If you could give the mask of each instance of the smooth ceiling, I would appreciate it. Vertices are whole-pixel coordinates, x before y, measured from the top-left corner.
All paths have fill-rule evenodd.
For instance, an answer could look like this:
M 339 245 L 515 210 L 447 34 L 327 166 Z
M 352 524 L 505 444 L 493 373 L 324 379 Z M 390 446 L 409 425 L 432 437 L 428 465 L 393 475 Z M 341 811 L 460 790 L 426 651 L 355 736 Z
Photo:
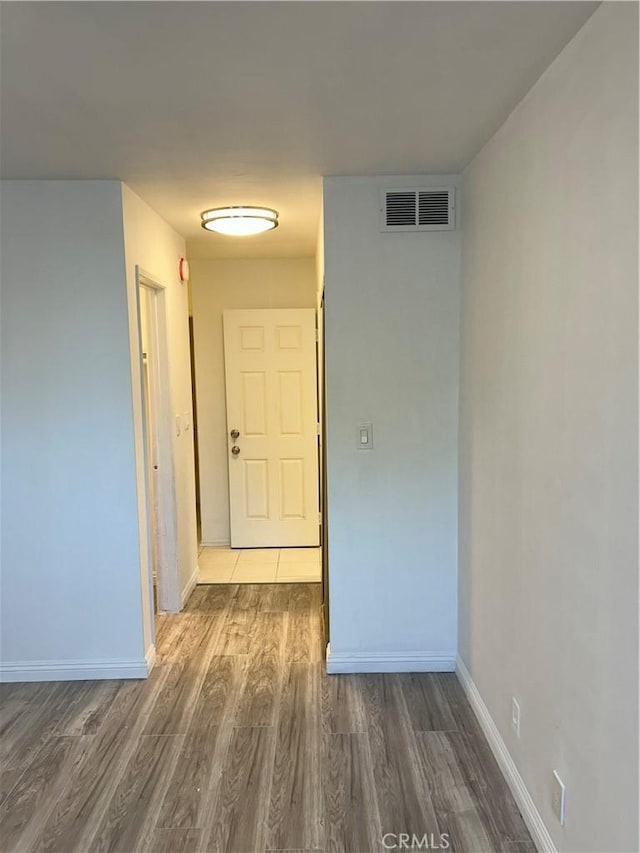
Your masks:
M 322 174 L 395 174 L 460 172 L 599 4 L 576 2 L 120 2 L 4 3 L 1 20 L 1 163 L 3 178 L 118 179 L 125 181 L 189 241 L 190 256 L 305 256 L 315 252 Z M 268 234 L 239 241 L 202 232 L 198 215 L 205 207 L 252 202 L 278 208 L 282 226 Z

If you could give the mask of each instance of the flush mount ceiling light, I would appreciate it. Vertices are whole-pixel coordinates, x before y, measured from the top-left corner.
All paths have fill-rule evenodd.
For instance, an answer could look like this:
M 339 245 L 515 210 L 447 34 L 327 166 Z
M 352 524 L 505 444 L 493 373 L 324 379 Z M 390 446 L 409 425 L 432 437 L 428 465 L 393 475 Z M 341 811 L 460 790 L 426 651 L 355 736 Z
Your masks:
M 248 236 L 272 230 L 278 226 L 278 211 L 264 207 L 242 206 L 229 206 L 204 211 L 201 215 L 201 224 L 204 229 L 225 235 L 238 236 Z

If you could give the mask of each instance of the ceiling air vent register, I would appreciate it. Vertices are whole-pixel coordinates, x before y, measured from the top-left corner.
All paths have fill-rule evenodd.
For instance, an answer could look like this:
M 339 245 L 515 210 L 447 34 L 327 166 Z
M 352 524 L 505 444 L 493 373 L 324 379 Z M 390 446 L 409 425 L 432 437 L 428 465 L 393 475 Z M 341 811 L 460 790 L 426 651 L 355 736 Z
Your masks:
M 455 188 L 426 188 L 410 189 L 403 188 L 381 190 L 380 201 L 380 227 L 383 232 L 453 230 L 455 226 Z

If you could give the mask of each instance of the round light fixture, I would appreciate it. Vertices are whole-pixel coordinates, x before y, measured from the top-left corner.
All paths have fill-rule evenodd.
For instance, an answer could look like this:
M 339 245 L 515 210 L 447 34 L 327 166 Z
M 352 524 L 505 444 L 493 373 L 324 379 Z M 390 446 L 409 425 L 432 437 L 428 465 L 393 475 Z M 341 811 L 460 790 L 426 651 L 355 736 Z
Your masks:
M 204 211 L 201 215 L 201 224 L 204 229 L 225 235 L 236 236 L 248 236 L 272 230 L 278 226 L 278 211 L 264 207 L 242 206 L 229 206 Z

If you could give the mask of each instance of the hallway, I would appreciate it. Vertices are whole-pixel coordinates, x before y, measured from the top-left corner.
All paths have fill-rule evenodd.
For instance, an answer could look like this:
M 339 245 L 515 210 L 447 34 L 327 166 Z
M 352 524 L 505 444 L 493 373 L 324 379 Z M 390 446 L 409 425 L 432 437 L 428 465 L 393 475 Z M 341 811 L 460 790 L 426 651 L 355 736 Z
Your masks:
M 321 549 L 312 547 L 306 548 L 232 549 L 228 547 L 213 547 L 201 546 L 199 554 L 199 584 L 240 583 L 319 583 L 321 579 Z
M 199 585 L 183 613 L 158 617 L 158 661 L 148 681 L 67 682 L 2 685 L 2 850 L 83 851 L 175 853 L 193 851 L 333 850 L 360 853 L 384 850 L 383 835 L 388 849 L 398 849 L 400 833 L 433 837 L 432 846 L 444 832 L 457 852 L 533 853 L 535 849 L 454 674 L 417 674 L 325 676 L 322 655 L 319 584 Z

